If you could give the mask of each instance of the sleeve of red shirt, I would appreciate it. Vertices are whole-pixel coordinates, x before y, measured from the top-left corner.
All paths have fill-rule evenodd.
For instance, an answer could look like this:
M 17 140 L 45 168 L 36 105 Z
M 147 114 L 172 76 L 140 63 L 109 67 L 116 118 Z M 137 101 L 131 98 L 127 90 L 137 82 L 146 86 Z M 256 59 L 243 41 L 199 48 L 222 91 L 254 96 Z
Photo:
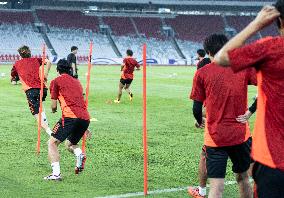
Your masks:
M 253 67 L 264 60 L 268 55 L 270 47 L 272 42 L 273 37 L 266 37 L 268 38 L 261 39 L 255 42 L 240 48 L 239 48 L 229 51 L 229 60 L 230 58 L 231 68 L 232 68 L 234 72 L 236 72 L 240 71 L 249 67 Z
M 190 99 L 201 102 L 204 102 L 206 98 L 204 83 L 202 82 L 204 82 L 202 78 L 201 73 L 198 71 L 197 71 L 194 77 L 193 82 L 192 90 L 190 95 Z
M 51 99 L 56 100 L 58 99 L 59 95 L 59 89 L 57 84 L 55 80 L 54 80 L 52 81 L 51 82 L 50 87 L 50 91 Z

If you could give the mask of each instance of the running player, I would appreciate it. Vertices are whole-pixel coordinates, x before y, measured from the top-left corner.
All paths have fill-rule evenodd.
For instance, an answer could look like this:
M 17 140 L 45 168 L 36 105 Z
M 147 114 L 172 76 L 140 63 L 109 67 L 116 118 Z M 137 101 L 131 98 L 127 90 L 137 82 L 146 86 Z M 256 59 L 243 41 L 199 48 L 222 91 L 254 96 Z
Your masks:
M 258 71 L 257 75 L 258 81 L 258 108 L 253 136 L 252 157 L 256 162 L 253 171 L 253 177 L 256 184 L 255 195 L 260 198 L 275 198 L 284 197 L 284 119 L 283 115 L 284 109 L 284 58 L 283 54 L 284 38 L 284 0 L 278 0 L 274 6 L 266 6 L 262 9 L 254 20 L 242 31 L 226 44 L 220 52 L 215 58 L 216 63 L 225 66 L 230 66 L 236 73 L 250 67 L 256 67 Z M 252 36 L 273 22 L 276 21 L 279 29 L 280 36 L 265 38 L 251 44 L 244 46 L 245 42 Z M 275 105 L 276 103 L 281 105 Z
M 20 80 L 15 68 L 15 66 L 13 66 L 11 70 L 11 84 L 13 85 L 17 85 Z
M 197 71 L 195 75 L 190 99 L 194 100 L 194 105 L 193 109 L 195 117 L 200 127 L 205 125 L 205 144 L 207 177 L 209 178 L 210 185 L 209 198 L 221 197 L 224 189 L 224 180 L 226 172 L 227 162 L 229 157 L 233 163 L 233 172 L 236 173 L 236 177 L 240 188 L 240 193 L 241 197 L 251 197 L 251 189 L 247 172 L 250 166 L 251 159 L 249 142 L 250 134 L 248 124 L 244 124 L 237 121 L 236 117 L 245 113 L 247 108 L 247 94 L 248 84 L 256 84 L 256 74 L 254 69 L 249 69 L 238 74 L 234 74 L 230 68 L 221 68 L 216 63 L 212 62 Z M 226 35 L 220 35 L 214 34 L 205 39 L 204 47 L 211 60 L 227 41 Z M 202 117 L 202 105 L 206 99 L 206 121 Z
M 66 144 L 67 150 L 74 154 L 77 160 L 75 170 L 76 175 L 84 169 L 84 165 L 86 158 L 84 154 L 77 144 L 81 139 L 85 132 L 89 138 L 91 134 L 88 128 L 90 121 L 90 117 L 86 107 L 83 95 L 83 89 L 78 79 L 73 78 L 70 74 L 70 70 L 71 66 L 65 59 L 61 59 L 57 64 L 57 69 L 59 76 L 52 81 L 50 85 L 51 100 L 52 104 L 51 107 L 54 114 L 57 110 L 57 99 L 59 102 L 61 107 L 62 113 L 62 117 L 54 127 L 53 132 L 49 140 L 48 147 L 48 153 L 52 168 L 52 174 L 44 178 L 46 180 L 61 180 L 58 146 L 67 139 Z
M 22 59 L 16 62 L 14 65 L 13 74 L 17 74 L 22 84 L 23 90 L 25 91 L 30 109 L 31 113 L 38 121 L 39 119 L 40 95 L 41 82 L 40 71 L 41 66 L 42 62 L 42 59 L 36 58 L 31 58 L 31 52 L 28 46 L 23 46 L 18 49 L 18 51 Z M 42 126 L 49 135 L 52 133 L 51 129 L 49 128 L 47 118 L 45 113 L 43 110 L 42 115 Z M 44 77 L 45 83 L 47 80 L 49 71 L 51 67 L 51 62 L 46 58 L 46 67 Z M 43 96 L 42 101 L 45 101 L 47 94 L 47 89 L 44 84 Z
M 140 70 L 140 66 L 137 61 L 133 58 L 133 51 L 129 49 L 126 52 L 127 57 L 123 59 L 123 65 L 121 66 L 121 70 L 122 72 L 120 81 L 119 86 L 118 96 L 116 100 L 113 101 L 116 103 L 120 103 L 120 101 L 122 94 L 122 90 L 125 89 L 125 90 L 129 95 L 130 101 L 134 100 L 133 99 L 133 94 L 130 89 L 130 86 L 133 80 L 134 76 L 134 71 L 136 67 L 137 69 L 135 70 Z

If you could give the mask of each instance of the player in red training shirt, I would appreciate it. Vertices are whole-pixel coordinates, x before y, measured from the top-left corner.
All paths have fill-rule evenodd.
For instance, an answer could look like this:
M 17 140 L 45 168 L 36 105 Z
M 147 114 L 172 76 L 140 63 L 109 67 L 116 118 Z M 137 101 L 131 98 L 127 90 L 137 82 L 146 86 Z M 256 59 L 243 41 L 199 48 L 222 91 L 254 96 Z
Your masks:
M 127 56 L 123 61 L 123 65 L 121 66 L 121 70 L 122 72 L 120 81 L 119 86 L 118 96 L 116 100 L 113 101 L 116 103 L 120 103 L 120 101 L 122 94 L 122 90 L 125 89 L 125 90 L 129 95 L 130 101 L 134 100 L 133 99 L 133 94 L 130 90 L 130 86 L 134 78 L 134 71 L 136 67 L 138 71 L 140 68 L 140 66 L 136 60 L 132 57 L 133 55 L 133 51 L 129 49 L 126 51 Z
M 59 158 L 58 146 L 67 139 L 66 144 L 67 150 L 74 154 L 77 160 L 75 170 L 76 175 L 84 169 L 84 165 L 86 158 L 84 154 L 77 144 L 81 139 L 85 132 L 86 132 L 89 138 L 91 134 L 88 128 L 90 121 L 90 117 L 86 107 L 83 95 L 83 89 L 78 79 L 72 77 L 71 70 L 71 66 L 67 60 L 61 59 L 57 64 L 57 69 L 59 76 L 52 81 L 50 85 L 51 102 L 52 102 L 51 108 L 54 114 L 57 110 L 57 99 L 59 102 L 61 107 L 62 113 L 62 117 L 54 127 L 48 145 L 48 153 L 52 168 L 52 174 L 44 178 L 46 180 L 61 180 Z
M 261 198 L 284 198 L 284 118 L 283 114 L 284 110 L 284 52 L 284 0 L 278 0 L 274 6 L 266 6 L 260 11 L 258 15 L 248 26 L 225 45 L 215 57 L 215 61 L 219 64 L 225 66 L 230 66 L 236 72 L 241 72 L 247 68 L 254 67 L 258 70 L 257 74 L 258 86 L 258 93 L 257 114 L 253 136 L 252 157 L 256 162 L 253 169 L 253 177 L 256 184 L 255 192 L 255 196 Z M 244 46 L 245 42 L 252 36 L 273 22 L 276 21 L 279 29 L 280 36 L 274 37 L 268 37 Z
M 38 121 L 39 117 L 40 97 L 41 79 L 40 74 L 42 59 L 36 58 L 31 58 L 31 52 L 28 46 L 23 46 L 18 49 L 18 51 L 22 59 L 16 62 L 13 67 L 11 74 L 12 78 L 16 78 L 18 76 L 21 82 L 24 91 L 25 91 L 30 109 L 31 113 Z M 49 127 L 46 115 L 44 111 L 42 113 L 42 126 L 49 135 L 50 135 L 52 131 Z M 51 67 L 51 62 L 46 58 L 46 67 L 44 77 L 45 83 L 47 80 L 48 74 Z M 47 89 L 44 84 L 43 96 L 42 101 L 45 101 L 47 94 Z
M 210 186 L 209 198 L 221 197 L 224 189 L 224 180 L 226 173 L 227 161 L 229 157 L 233 164 L 233 171 L 236 175 L 240 190 L 240 197 L 251 197 L 252 192 L 250 187 L 248 174 L 247 172 L 250 166 L 251 161 L 250 154 L 250 147 L 251 141 L 248 123 L 244 123 L 238 122 L 237 117 L 243 114 L 247 111 L 247 93 L 249 84 L 256 85 L 256 73 L 254 69 L 248 69 L 236 75 L 230 68 L 222 68 L 213 62 L 203 67 L 196 72 L 194 79 L 193 86 L 190 98 L 194 100 L 193 113 L 200 127 L 205 124 L 205 130 L 204 147 L 206 159 L 207 177 L 209 178 Z M 204 44 L 204 48 L 212 60 L 215 55 L 223 46 L 228 41 L 225 35 L 214 34 L 206 38 Z M 202 108 L 204 100 L 206 103 L 206 122 L 202 117 Z M 191 190 L 188 190 L 191 195 Z

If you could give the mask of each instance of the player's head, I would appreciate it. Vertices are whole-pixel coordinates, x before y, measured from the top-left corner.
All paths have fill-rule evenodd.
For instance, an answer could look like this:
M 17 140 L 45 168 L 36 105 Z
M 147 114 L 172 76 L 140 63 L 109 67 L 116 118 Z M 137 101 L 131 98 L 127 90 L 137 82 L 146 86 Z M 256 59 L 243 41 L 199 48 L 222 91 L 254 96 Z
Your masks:
M 66 59 L 60 59 L 57 64 L 57 68 L 56 68 L 58 73 L 61 74 L 70 74 L 72 68 Z
M 197 52 L 198 59 L 204 58 L 206 54 L 205 50 L 203 49 L 198 49 Z
M 73 54 L 77 54 L 78 50 L 78 47 L 77 46 L 73 46 L 71 47 L 71 51 Z
M 30 58 L 31 56 L 31 52 L 29 47 L 24 45 L 25 46 L 21 46 L 18 50 L 19 55 L 23 58 Z
M 284 29 L 284 0 L 277 0 L 276 4 L 274 5 L 276 9 L 280 12 L 281 15 L 280 16 L 277 20 L 277 25 L 279 29 Z
M 205 39 L 203 46 L 204 45 L 205 50 L 208 55 L 214 57 L 223 46 L 228 42 L 228 38 L 223 34 L 213 34 L 209 36 Z
M 132 58 L 133 54 L 133 51 L 129 49 L 126 51 L 127 56 L 131 56 Z

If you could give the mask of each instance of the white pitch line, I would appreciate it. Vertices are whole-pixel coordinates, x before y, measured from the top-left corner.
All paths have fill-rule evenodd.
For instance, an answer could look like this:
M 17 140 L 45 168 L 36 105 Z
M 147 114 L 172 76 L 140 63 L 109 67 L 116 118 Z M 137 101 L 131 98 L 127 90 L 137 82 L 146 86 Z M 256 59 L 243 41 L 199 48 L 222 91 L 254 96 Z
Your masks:
M 185 187 L 182 187 L 166 189 L 160 189 L 152 191 L 148 191 L 148 195 L 160 194 L 167 193 L 183 191 L 187 190 L 189 186 Z M 96 198 L 126 198 L 133 197 L 144 196 L 144 193 L 142 192 L 136 192 L 132 193 L 128 193 L 119 195 L 111 195 L 107 196 L 95 197 Z M 226 181 L 225 183 L 226 187 L 228 185 L 233 185 L 238 183 L 235 181 Z M 252 180 L 249 181 L 252 182 Z M 209 187 L 209 185 L 206 186 Z

